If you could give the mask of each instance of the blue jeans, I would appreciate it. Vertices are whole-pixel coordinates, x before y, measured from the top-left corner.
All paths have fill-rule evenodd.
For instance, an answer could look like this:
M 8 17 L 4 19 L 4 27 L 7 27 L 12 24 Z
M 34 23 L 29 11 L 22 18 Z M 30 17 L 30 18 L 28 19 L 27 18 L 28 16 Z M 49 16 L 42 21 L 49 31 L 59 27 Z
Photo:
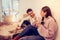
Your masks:
M 20 37 L 18 38 L 21 38 L 25 36 L 34 36 L 32 35 L 36 36 L 40 36 L 43 40 L 44 38 L 40 35 L 39 34 L 36 27 L 30 25 L 26 28 L 20 33 L 13 35 L 13 37 L 17 35 Z

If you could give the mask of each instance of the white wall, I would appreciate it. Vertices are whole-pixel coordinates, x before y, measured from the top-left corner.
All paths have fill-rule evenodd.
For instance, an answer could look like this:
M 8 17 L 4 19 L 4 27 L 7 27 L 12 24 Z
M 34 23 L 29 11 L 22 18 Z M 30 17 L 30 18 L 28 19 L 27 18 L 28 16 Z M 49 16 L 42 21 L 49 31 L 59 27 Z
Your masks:
M 57 21 L 58 25 L 58 33 L 57 40 L 59 40 L 60 38 L 60 31 L 59 33 L 60 29 L 60 24 L 59 26 L 60 20 L 60 0 L 20 0 L 20 14 L 23 14 L 27 12 L 25 11 L 29 8 L 32 8 L 36 14 L 37 15 L 41 16 L 39 15 L 41 14 L 39 14 L 42 7 L 45 6 L 49 6 L 51 9 L 54 16 Z

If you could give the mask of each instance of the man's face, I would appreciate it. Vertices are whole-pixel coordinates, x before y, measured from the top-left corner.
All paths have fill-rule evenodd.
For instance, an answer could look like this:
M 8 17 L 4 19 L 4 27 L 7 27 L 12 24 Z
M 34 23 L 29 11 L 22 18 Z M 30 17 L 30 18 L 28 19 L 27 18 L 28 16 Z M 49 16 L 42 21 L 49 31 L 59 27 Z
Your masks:
M 29 13 L 28 11 L 28 16 L 29 14 L 32 18 L 34 15 L 33 11 L 30 11 Z

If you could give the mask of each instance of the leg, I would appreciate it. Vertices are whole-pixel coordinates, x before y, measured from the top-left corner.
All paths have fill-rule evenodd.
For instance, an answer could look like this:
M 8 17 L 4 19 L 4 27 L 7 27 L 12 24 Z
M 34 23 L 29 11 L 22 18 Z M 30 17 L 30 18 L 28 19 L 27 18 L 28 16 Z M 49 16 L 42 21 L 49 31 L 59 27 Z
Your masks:
M 26 36 L 19 39 L 20 40 L 46 40 L 42 37 L 38 36 Z

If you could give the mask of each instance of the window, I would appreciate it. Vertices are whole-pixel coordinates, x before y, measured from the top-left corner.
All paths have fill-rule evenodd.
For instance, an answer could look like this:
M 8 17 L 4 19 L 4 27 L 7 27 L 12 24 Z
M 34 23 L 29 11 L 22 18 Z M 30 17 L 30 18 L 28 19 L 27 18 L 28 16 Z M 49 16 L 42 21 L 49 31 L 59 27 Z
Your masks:
M 3 21 L 3 17 L 9 15 L 15 15 L 15 16 L 19 13 L 18 9 L 19 11 L 19 0 L 2 0 L 2 19 Z

